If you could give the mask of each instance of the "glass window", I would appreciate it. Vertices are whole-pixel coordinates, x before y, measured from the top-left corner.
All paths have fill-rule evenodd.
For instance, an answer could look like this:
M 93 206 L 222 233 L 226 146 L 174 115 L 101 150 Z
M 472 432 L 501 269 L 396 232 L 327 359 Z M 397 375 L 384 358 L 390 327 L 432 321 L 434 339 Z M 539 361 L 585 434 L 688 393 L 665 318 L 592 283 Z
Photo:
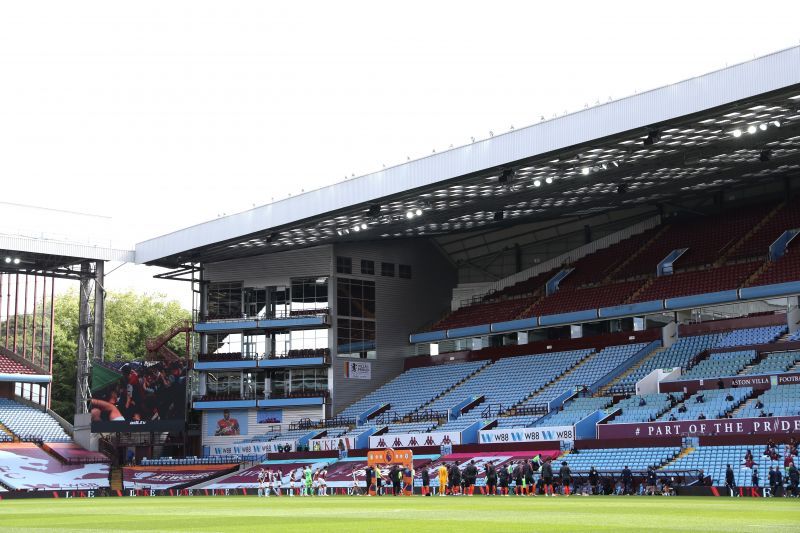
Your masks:
M 411 266 L 409 265 L 401 265 L 403 264 L 399 265 L 399 277 L 405 279 L 411 279 L 412 275 L 411 274 Z
M 318 329 L 316 330 L 299 330 L 282 332 L 278 332 L 273 336 L 274 342 L 272 354 L 272 358 L 289 357 L 298 357 L 311 355 L 316 356 L 322 356 L 322 353 L 315 353 L 329 348 L 328 329 Z
M 207 394 L 217 396 L 217 395 L 240 396 L 241 390 L 241 372 L 206 372 L 206 386 Z
M 266 299 L 267 291 L 263 288 L 246 288 L 243 290 L 244 310 L 244 316 L 251 318 L 255 317 L 262 318 L 266 315 Z
M 320 392 L 328 390 L 328 368 L 300 368 L 275 371 L 272 375 L 271 381 L 273 397 L 282 397 L 296 395 L 301 395 L 313 392 Z
M 208 347 L 208 354 L 231 354 L 242 353 L 242 334 L 238 333 L 233 334 L 221 333 L 207 333 Z
M 395 277 L 395 265 L 392 263 L 381 262 L 381 275 L 388 277 Z
M 208 320 L 218 319 L 237 318 L 242 317 L 242 281 L 237 282 L 210 283 L 208 291 Z
M 281 318 L 289 315 L 290 309 L 290 288 L 283 286 L 276 286 L 272 287 L 269 287 L 270 297 L 270 307 L 268 316 Z
M 291 315 L 296 316 L 317 312 L 327 311 L 329 307 L 328 300 L 328 283 L 329 281 L 327 277 L 318 277 L 314 278 L 293 279 L 291 287 Z
M 336 263 L 337 273 L 348 274 L 352 274 L 352 259 L 349 257 L 345 257 L 337 256 Z
M 375 275 L 375 262 L 371 260 L 367 260 L 361 259 L 361 274 L 368 275 Z
M 337 354 L 342 357 L 365 358 L 376 358 L 375 333 L 376 299 L 375 281 L 357 279 L 339 278 L 337 282 Z

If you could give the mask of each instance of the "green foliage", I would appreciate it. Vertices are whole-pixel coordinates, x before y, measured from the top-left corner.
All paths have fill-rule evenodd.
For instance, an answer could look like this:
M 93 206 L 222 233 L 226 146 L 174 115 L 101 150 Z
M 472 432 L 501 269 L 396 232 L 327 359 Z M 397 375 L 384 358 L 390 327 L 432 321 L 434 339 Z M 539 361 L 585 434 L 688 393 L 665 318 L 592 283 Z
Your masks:
M 159 335 L 181 320 L 189 319 L 192 313 L 182 308 L 178 302 L 165 300 L 163 295 L 138 294 L 131 292 L 118 293 L 110 292 L 106 294 L 105 305 L 106 309 L 105 356 L 107 360 L 116 360 L 118 356 L 125 361 L 146 356 L 146 339 Z M 78 331 L 78 314 L 79 300 L 77 292 L 73 291 L 57 296 L 55 303 L 53 382 L 52 409 L 68 421 L 72 421 L 75 408 L 76 366 Z M 179 335 L 167 345 L 179 355 L 185 351 L 184 335 Z

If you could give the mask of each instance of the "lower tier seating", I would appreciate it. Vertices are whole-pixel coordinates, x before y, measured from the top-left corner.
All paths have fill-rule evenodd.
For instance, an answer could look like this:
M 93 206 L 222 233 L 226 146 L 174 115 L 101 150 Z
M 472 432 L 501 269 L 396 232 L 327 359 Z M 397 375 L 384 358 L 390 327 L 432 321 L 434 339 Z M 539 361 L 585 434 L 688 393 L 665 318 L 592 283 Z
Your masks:
M 581 350 L 512 357 L 501 359 L 472 378 L 461 384 L 433 402 L 428 408 L 434 411 L 442 411 L 451 409 L 461 402 L 471 397 L 486 396 L 483 405 L 499 405 L 510 407 L 546 385 L 574 366 L 593 351 L 585 348 Z M 479 406 L 464 415 L 470 418 L 479 418 L 483 406 Z
M 703 390 L 692 395 L 682 404 L 675 407 L 660 417 L 660 421 L 681 420 L 716 419 L 722 418 L 745 401 L 753 392 L 751 387 L 738 388 Z
M 524 402 L 520 407 L 544 406 L 561 395 L 566 391 L 586 386 L 591 387 L 638 352 L 645 348 L 646 344 L 639 343 L 635 344 L 608 347 L 591 357 L 561 379 Z
M 736 375 L 756 358 L 757 354 L 754 350 L 741 351 L 714 353 L 694 366 L 681 376 L 680 379 L 690 379 L 711 378 Z
M 593 467 L 600 471 L 620 471 L 626 466 L 634 472 L 644 472 L 650 467 L 660 467 L 673 459 L 680 453 L 680 447 L 650 447 L 646 448 L 618 448 L 596 449 L 585 449 L 576 454 L 572 453 L 559 457 L 558 462 L 567 461 L 573 472 L 586 472 Z
M 624 376 L 610 388 L 610 392 L 634 392 L 636 383 L 654 370 L 661 368 L 686 367 L 691 360 L 703 351 L 712 348 L 720 338 L 720 334 L 711 334 L 709 335 L 700 335 L 680 338 L 671 346 L 663 351 L 657 352 L 652 356 L 644 360 L 636 369 Z
M 790 352 L 778 352 L 769 354 L 763 358 L 760 362 L 753 366 L 744 370 L 741 374 L 748 375 L 752 375 L 772 373 L 778 373 L 785 372 L 800 360 L 800 351 L 792 351 Z
M 597 410 L 604 409 L 611 405 L 611 398 L 605 397 L 584 397 L 577 398 L 565 404 L 561 410 L 553 412 L 533 423 L 533 427 L 556 426 L 570 426 L 575 424 L 584 418 Z
M 737 413 L 737 417 L 746 418 L 754 418 L 766 416 L 800 416 L 800 385 L 781 385 L 767 390 L 759 397 L 749 400 Z
M 0 398 L 0 422 L 10 431 L 24 441 L 49 442 L 72 442 L 71 436 L 67 435 L 55 419 L 45 412 L 22 404 L 9 399 Z
M 623 410 L 609 424 L 649 422 L 655 421 L 660 416 L 672 407 L 674 402 L 682 400 L 684 394 L 676 393 L 671 395 L 663 393 L 656 393 L 630 397 L 619 402 L 614 407 Z
M 785 446 L 781 445 L 777 447 L 780 460 L 774 462 L 768 457 L 761 455 L 763 450 L 761 446 L 743 445 L 730 446 L 702 446 L 669 465 L 669 469 L 682 470 L 703 470 L 706 475 L 711 477 L 713 485 L 721 486 L 725 484 L 725 475 L 727 467 L 730 463 L 733 470 L 737 486 L 747 487 L 752 486 L 752 469 L 744 466 L 747 449 L 751 450 L 756 467 L 759 473 L 759 481 L 758 486 L 765 487 L 769 485 L 768 474 L 770 467 L 778 467 L 782 469 L 784 465 L 783 458 L 786 451 Z
M 391 413 L 401 417 L 413 412 L 455 384 L 460 382 L 486 365 L 486 361 L 449 364 L 436 366 L 413 368 L 404 372 L 381 387 L 352 404 L 341 412 L 339 416 L 353 418 L 376 405 L 389 404 Z

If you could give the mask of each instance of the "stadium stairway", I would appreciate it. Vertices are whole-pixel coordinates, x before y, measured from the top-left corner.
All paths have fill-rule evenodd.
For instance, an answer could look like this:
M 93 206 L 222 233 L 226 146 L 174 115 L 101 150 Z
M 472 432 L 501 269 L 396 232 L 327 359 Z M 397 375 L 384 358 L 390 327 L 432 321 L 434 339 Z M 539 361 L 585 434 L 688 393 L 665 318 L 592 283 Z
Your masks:
M 640 361 L 630 367 L 621 374 L 615 379 L 600 389 L 599 395 L 609 395 L 612 387 L 616 385 L 628 376 L 636 371 L 649 360 L 666 350 L 663 346 L 654 350 Z
M 110 472 L 109 481 L 111 490 L 116 490 L 120 491 L 123 490 L 123 468 L 120 466 L 110 466 Z
M 551 390 L 553 388 L 558 387 L 563 380 L 576 371 L 585 363 L 590 360 L 600 352 L 595 352 L 590 353 L 571 368 L 559 376 L 554 380 L 542 387 L 538 390 L 533 392 L 527 397 L 510 408 L 506 413 L 514 412 L 516 408 L 523 406 L 532 398 L 543 392 Z
M 765 392 L 765 390 L 754 390 L 752 394 L 743 402 L 737 406 L 729 413 L 732 418 L 739 418 L 739 413 L 751 405 L 755 405 L 755 400 Z
M 622 262 L 602 280 L 601 284 L 606 284 L 610 283 L 614 280 L 617 273 L 623 270 L 631 262 L 636 259 L 639 255 L 650 247 L 652 243 L 657 242 L 661 237 L 669 228 L 669 224 L 663 224 L 659 230 L 642 246 L 634 253 L 630 255 L 627 259 Z
M 524 309 L 516 318 L 517 319 L 525 318 L 526 317 L 533 316 L 533 309 L 546 298 L 546 294 L 539 294 L 534 296 L 531 304 Z
M 785 201 L 773 207 L 757 224 L 756 224 L 735 243 L 728 248 L 714 263 L 715 268 L 723 265 L 727 262 L 728 258 L 732 255 L 772 218 L 785 207 Z
M 690 446 L 684 446 L 681 450 L 674 458 L 666 463 L 659 468 L 664 469 L 669 469 L 671 465 L 680 459 L 690 454 L 696 450 Z
M 0 439 L 0 442 L 6 441 L 7 442 L 20 442 L 19 438 L 14 434 L 4 425 L 0 422 L 0 435 L 7 435 L 7 438 Z
M 744 282 L 741 286 L 744 287 L 750 287 L 752 283 L 756 281 L 764 272 L 770 265 L 770 261 L 764 261 L 755 272 L 752 273 Z
M 475 377 L 480 374 L 488 368 L 492 367 L 494 361 L 481 367 L 471 374 L 470 374 L 460 381 L 454 383 L 448 388 L 427 402 L 423 404 L 417 409 L 405 417 L 403 418 L 410 422 L 415 414 L 426 411 L 430 405 L 434 404 L 437 400 L 446 395 L 451 391 L 465 382 Z
M 640 294 L 641 294 L 649 288 L 654 283 L 656 278 L 650 278 L 645 281 L 645 283 L 635 291 L 627 298 L 623 302 L 624 304 L 628 304 L 636 301 Z

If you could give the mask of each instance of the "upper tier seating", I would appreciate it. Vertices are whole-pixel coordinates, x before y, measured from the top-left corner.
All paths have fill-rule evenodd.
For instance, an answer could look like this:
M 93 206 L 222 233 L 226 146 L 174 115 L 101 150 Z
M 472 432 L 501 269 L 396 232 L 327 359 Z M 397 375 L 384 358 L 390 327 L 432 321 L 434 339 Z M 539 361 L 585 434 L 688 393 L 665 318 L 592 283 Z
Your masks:
M 670 421 L 674 415 L 675 420 L 699 420 L 702 414 L 706 419 L 716 419 L 723 418 L 725 414 L 730 412 L 741 404 L 753 392 L 751 387 L 739 388 L 702 390 L 691 396 L 682 404 L 673 408 L 660 417 L 660 421 Z M 685 407 L 685 411 L 681 413 L 681 405 Z M 702 402 L 698 401 L 702 396 Z M 733 398 L 728 401 L 728 397 Z
M 555 411 L 540 419 L 534 422 L 533 426 L 545 427 L 546 426 L 570 426 L 575 424 L 590 414 L 596 411 L 610 406 L 611 402 L 611 398 L 605 397 L 579 397 L 565 404 L 562 410 Z
M 477 304 L 469 306 L 461 307 L 433 325 L 430 331 L 439 331 L 463 327 L 507 321 L 515 319 L 529 306 L 533 303 L 533 299 L 527 298 L 509 300 Z
M 0 422 L 23 441 L 68 442 L 73 441 L 55 420 L 47 413 L 5 398 L 0 398 Z
M 747 375 L 751 375 L 773 373 L 781 373 L 786 371 L 800 360 L 800 351 L 792 351 L 788 352 L 778 352 L 769 354 L 765 357 L 757 364 L 743 371 L 742 374 Z
M 718 216 L 695 217 L 669 221 L 667 229 L 652 243 L 614 275 L 615 280 L 644 275 L 654 275 L 658 264 L 674 249 L 689 248 L 678 260 L 679 267 L 702 266 L 712 264 L 722 256 L 768 213 L 771 208 L 768 204 L 743 208 L 739 208 Z
M 607 347 L 597 354 L 591 357 L 561 379 L 524 402 L 520 407 L 546 405 L 566 391 L 584 386 L 591 387 L 597 382 L 646 346 L 643 342 L 635 344 Z
M 689 379 L 712 378 L 736 375 L 756 358 L 757 354 L 754 350 L 716 353 L 711 354 L 708 358 L 701 361 L 681 376 L 679 379 Z
M 623 240 L 616 244 L 590 254 L 578 260 L 572 266 L 573 270 L 560 284 L 560 288 L 577 287 L 589 284 L 597 284 L 612 274 L 617 267 L 641 248 L 658 232 L 659 228 L 654 228 Z
M 542 316 L 620 305 L 642 285 L 642 281 L 630 281 L 595 287 L 575 288 L 563 288 L 539 302 L 525 315 L 530 316 Z
M 778 445 L 778 451 L 781 461 L 773 461 L 768 457 L 761 455 L 765 446 L 753 445 L 736 445 L 732 446 L 700 446 L 688 454 L 678 459 L 664 470 L 697 470 L 702 469 L 707 476 L 711 476 L 712 484 L 716 486 L 725 486 L 725 476 L 727 465 L 730 464 L 733 469 L 737 486 L 744 487 L 752 487 L 752 469 L 744 467 L 744 459 L 746 452 L 750 449 L 759 472 L 759 486 L 764 487 L 769 486 L 768 472 L 770 467 L 775 466 L 783 468 L 784 445 Z
M 572 453 L 563 456 L 558 459 L 558 463 L 566 460 L 573 472 L 588 472 L 592 466 L 601 472 L 607 471 L 620 472 L 626 465 L 634 472 L 644 472 L 651 466 L 658 467 L 668 462 L 680 453 L 680 447 L 649 447 L 645 448 L 623 448 L 585 449 L 576 454 Z
M 800 203 L 796 199 L 782 204 L 773 216 L 757 229 L 738 247 L 730 255 L 729 259 L 737 259 L 755 257 L 767 259 L 769 247 L 785 230 L 800 228 Z
M 663 393 L 656 393 L 639 396 L 633 396 L 617 403 L 614 407 L 622 409 L 622 412 L 609 422 L 610 424 L 628 423 L 649 422 L 654 421 L 665 412 L 672 407 L 669 394 Z M 671 395 L 678 400 L 682 400 L 682 393 L 676 393 Z
M 787 326 L 781 325 L 779 326 L 769 326 L 736 330 L 731 332 L 726 335 L 717 343 L 716 347 L 721 348 L 772 343 L 787 331 Z
M 546 282 L 561 270 L 561 266 L 560 267 L 544 272 L 510 286 L 504 288 L 499 291 L 493 292 L 485 296 L 483 300 L 495 300 L 512 297 L 535 294 L 544 289 Z
M 800 385 L 794 384 L 792 385 L 782 385 L 768 389 L 759 397 L 749 400 L 736 414 L 736 418 L 754 418 L 761 417 L 765 414 L 769 416 L 800 416 Z M 759 401 L 764 406 L 760 408 L 757 406 Z
M 36 374 L 36 372 L 28 367 L 13 360 L 3 355 L 0 355 L 0 374 Z
M 775 262 L 769 262 L 764 271 L 749 284 L 751 286 L 758 286 L 782 283 L 796 281 L 800 281 L 800 244 L 798 244 L 799 237 L 795 237 L 785 255 Z
M 339 414 L 343 417 L 356 417 L 367 409 L 379 404 L 391 404 L 391 413 L 399 416 L 404 416 L 414 411 L 440 394 L 447 389 L 460 382 L 486 365 L 487 361 L 474 361 L 476 362 L 459 363 L 434 366 L 413 368 L 404 372 L 379 388 L 352 404 Z
M 475 376 L 453 389 L 432 403 L 429 408 L 435 411 L 449 410 L 467 398 L 485 395 L 484 405 L 501 404 L 505 407 L 510 407 L 546 385 L 574 366 L 593 351 L 589 349 L 511 357 L 501 359 Z M 480 418 L 482 405 L 463 415 L 468 418 Z
M 742 286 L 749 276 L 761 265 L 753 262 L 723 266 L 718 268 L 676 273 L 672 275 L 661 276 L 654 279 L 653 283 L 638 294 L 634 300 L 640 302 L 656 300 L 736 289 Z

